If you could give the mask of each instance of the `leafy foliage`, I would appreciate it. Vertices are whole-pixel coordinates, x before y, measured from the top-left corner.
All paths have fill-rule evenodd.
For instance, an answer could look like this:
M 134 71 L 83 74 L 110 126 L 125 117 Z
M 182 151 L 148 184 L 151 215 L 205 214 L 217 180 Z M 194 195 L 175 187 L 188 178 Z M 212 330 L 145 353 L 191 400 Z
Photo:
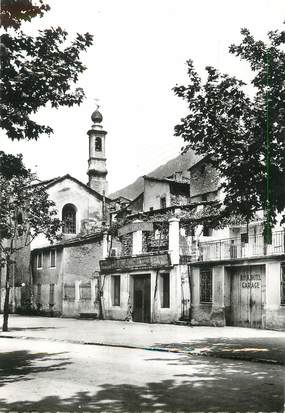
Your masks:
M 33 120 L 33 114 L 48 104 L 55 108 L 62 106 L 72 106 L 81 103 L 85 95 L 81 88 L 74 88 L 74 84 L 78 81 L 79 75 L 87 69 L 80 60 L 81 53 L 91 46 L 93 41 L 93 36 L 88 33 L 78 34 L 73 41 L 68 42 L 68 33 L 59 27 L 39 31 L 35 37 L 27 35 L 21 30 L 14 31 L 11 27 L 18 28 L 22 20 L 29 20 L 37 14 L 41 15 L 49 8 L 40 2 L 40 6 L 34 6 L 31 1 L 15 0 L 11 3 L 6 1 L 4 7 L 4 28 L 10 28 L 1 35 L 1 74 L 0 85 L 1 101 L 0 109 L 1 117 L 0 126 L 12 140 L 17 139 L 37 139 L 42 134 L 51 134 L 54 130 L 48 125 L 42 125 Z
M 225 216 L 235 215 L 244 217 L 248 221 L 254 217 L 256 210 L 266 210 L 267 227 L 271 230 L 276 221 L 276 214 L 283 211 L 285 207 L 285 102 L 285 31 L 275 31 L 268 33 L 268 43 L 255 40 L 246 28 L 241 31 L 243 37 L 241 45 L 232 45 L 229 49 L 230 53 L 249 63 L 253 76 L 251 83 L 254 90 L 254 97 L 250 96 L 246 91 L 245 83 L 233 76 L 222 74 L 212 67 L 206 67 L 207 79 L 203 85 L 190 59 L 187 63 L 189 82 L 188 86 L 175 86 L 174 93 L 188 103 L 189 112 L 175 128 L 175 135 L 183 138 L 186 144 L 184 152 L 191 148 L 199 155 L 209 156 L 209 161 L 219 172 L 221 179 L 221 186 L 225 193 Z
M 23 165 L 22 156 L 7 155 L 0 151 L 0 191 L 1 195 L 0 200 L 0 256 L 1 266 L 6 266 L 5 294 L 3 324 L 3 331 L 8 331 L 9 302 L 11 269 L 14 263 L 15 253 L 25 248 L 32 242 L 34 238 L 40 234 L 44 234 L 50 242 L 60 238 L 61 221 L 56 217 L 57 212 L 54 208 L 55 205 L 53 201 L 49 200 L 48 195 L 42 184 L 35 184 L 35 175 Z
M 18 29 L 23 21 L 31 21 L 32 18 L 38 16 L 42 17 L 44 12 L 49 10 L 51 8 L 41 0 L 40 0 L 34 5 L 31 0 L 2 0 L 0 13 L 1 25 L 6 29 L 10 27 Z
M 13 155 L 4 153 L 3 151 L 0 151 L 0 176 L 8 180 L 14 177 L 15 176 L 22 175 L 23 177 L 27 177 L 29 172 L 25 167 L 23 164 L 21 154 L 16 157 Z
M 0 202 L 0 245 L 1 255 L 5 263 L 9 265 L 13 253 L 29 245 L 36 236 L 43 233 L 51 242 L 56 239 L 60 239 L 61 222 L 56 216 L 58 212 L 54 209 L 55 203 L 50 200 L 44 187 L 39 184 L 35 184 L 35 175 L 25 168 L 23 164 L 21 154 L 13 158 L 17 167 L 12 168 L 13 172 L 18 168 L 19 174 L 14 172 L 12 176 L 8 174 L 0 174 L 0 189 L 1 193 Z M 0 159 L 1 171 L 6 172 L 11 164 L 13 155 L 8 156 L 0 152 Z M 8 164 L 5 163 L 8 158 Z

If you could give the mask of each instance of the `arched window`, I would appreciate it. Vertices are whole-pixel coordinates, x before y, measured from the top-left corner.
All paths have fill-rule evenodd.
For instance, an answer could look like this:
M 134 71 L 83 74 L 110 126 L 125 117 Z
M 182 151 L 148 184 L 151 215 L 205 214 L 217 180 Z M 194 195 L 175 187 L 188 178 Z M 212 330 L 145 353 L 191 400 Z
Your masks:
M 63 232 L 63 233 L 68 234 L 75 234 L 76 232 L 76 210 L 74 206 L 70 204 L 67 204 L 63 207 L 62 212 Z
M 100 137 L 96 137 L 95 142 L 95 150 L 101 152 L 102 150 L 102 141 Z

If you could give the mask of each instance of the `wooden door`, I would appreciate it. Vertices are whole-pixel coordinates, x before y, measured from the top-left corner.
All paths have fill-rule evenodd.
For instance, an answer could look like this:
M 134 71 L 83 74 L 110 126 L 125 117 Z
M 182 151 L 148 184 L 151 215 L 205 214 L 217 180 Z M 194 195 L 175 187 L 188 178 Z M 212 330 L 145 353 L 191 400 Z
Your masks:
M 138 275 L 133 278 L 134 283 L 133 306 L 133 320 L 137 322 L 150 322 L 150 304 L 151 300 L 150 295 L 150 275 Z
M 231 276 L 231 325 L 258 328 L 262 328 L 262 322 L 263 308 L 265 300 L 265 265 L 255 265 L 251 266 L 237 267 L 232 269 Z

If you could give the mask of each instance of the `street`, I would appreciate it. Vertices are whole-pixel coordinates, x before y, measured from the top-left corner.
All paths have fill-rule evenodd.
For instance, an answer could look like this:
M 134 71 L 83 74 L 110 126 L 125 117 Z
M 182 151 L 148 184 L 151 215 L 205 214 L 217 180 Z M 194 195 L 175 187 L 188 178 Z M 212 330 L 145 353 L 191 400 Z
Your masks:
M 0 412 L 43 411 L 61 412 L 80 411 L 119 412 L 130 412 L 134 411 L 151 412 L 183 411 L 188 412 L 274 412 L 283 412 L 284 402 L 284 367 L 280 365 L 214 358 L 201 357 L 155 351 L 97 346 L 40 340 L 1 338 L 1 391 Z

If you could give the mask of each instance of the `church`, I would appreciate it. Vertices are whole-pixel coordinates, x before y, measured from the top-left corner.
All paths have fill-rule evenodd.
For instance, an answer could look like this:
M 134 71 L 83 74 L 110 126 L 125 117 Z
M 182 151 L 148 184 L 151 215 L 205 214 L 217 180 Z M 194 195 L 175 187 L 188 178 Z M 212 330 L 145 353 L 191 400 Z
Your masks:
M 43 237 L 38 237 L 31 243 L 29 280 L 27 284 L 31 286 L 32 307 L 40 314 L 75 316 L 86 314 L 97 317 L 99 310 L 98 296 L 99 282 L 99 260 L 106 256 L 106 226 L 109 215 L 110 200 L 106 195 L 107 191 L 105 141 L 107 133 L 102 126 L 103 118 L 97 107 L 91 117 L 93 123 L 91 129 L 87 131 L 89 142 L 88 177 L 87 185 L 69 174 L 38 183 L 45 186 L 51 200 L 55 202 L 58 213 L 63 225 L 62 231 L 63 235 L 62 240 L 52 245 Z

